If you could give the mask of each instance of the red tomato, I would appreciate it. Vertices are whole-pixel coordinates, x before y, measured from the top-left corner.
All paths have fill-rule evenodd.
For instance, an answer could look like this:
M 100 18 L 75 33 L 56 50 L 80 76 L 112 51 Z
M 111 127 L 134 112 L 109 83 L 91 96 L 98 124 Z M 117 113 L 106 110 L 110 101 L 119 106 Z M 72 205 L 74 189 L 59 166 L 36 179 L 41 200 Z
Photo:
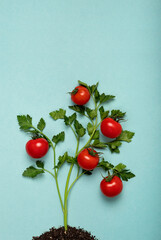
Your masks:
M 91 151 L 91 148 L 87 148 L 89 149 L 85 148 L 87 149 L 82 150 L 79 154 L 77 158 L 77 161 L 80 167 L 86 170 L 93 170 L 97 166 L 99 161 L 99 157 L 96 151 L 94 150 L 93 149 L 94 154 L 95 154 L 97 155 L 93 156 L 88 152 Z
M 37 138 L 39 139 L 35 139 L 29 140 L 26 144 L 26 150 L 28 154 L 29 155 L 33 158 L 40 158 L 44 156 L 45 156 L 45 155 L 47 152 L 49 148 L 49 145 L 46 139 L 42 138 Z
M 89 100 L 90 98 L 90 94 L 87 88 L 86 88 L 82 86 L 78 86 L 72 91 L 71 96 L 71 98 L 74 103 L 78 105 L 82 105 L 86 104 Z M 75 93 L 74 94 L 75 89 L 77 90 L 77 89 L 79 90 Z
M 101 123 L 101 131 L 103 135 L 109 138 L 115 138 L 119 136 L 120 135 L 122 131 L 122 127 L 120 123 L 118 122 L 117 122 L 111 118 L 105 118 Z
M 121 193 L 122 189 L 123 189 L 123 185 L 122 181 L 118 176 L 114 176 L 111 181 L 107 182 L 106 179 L 103 179 L 100 184 L 100 188 L 103 194 L 108 197 L 112 197 L 116 196 Z

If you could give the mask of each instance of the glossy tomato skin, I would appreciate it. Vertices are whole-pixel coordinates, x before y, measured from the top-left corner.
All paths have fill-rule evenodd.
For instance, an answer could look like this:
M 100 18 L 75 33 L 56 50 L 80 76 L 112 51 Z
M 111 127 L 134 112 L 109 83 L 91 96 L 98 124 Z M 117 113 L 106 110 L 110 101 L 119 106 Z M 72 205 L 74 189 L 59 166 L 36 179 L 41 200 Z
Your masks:
M 89 154 L 88 149 L 91 150 L 90 148 L 86 149 L 85 149 L 80 152 L 77 158 L 77 161 L 80 167 L 86 170 L 93 170 L 98 165 L 99 161 L 99 156 L 97 154 L 94 156 L 90 155 L 90 152 Z M 93 151 L 96 153 L 96 152 L 94 149 Z
M 45 156 L 48 151 L 49 147 L 49 145 L 46 139 L 42 138 L 37 138 L 39 139 L 35 139 L 29 140 L 26 144 L 26 150 L 29 156 L 31 156 L 33 158 L 40 158 L 44 156 Z
M 105 118 L 101 123 L 101 131 L 103 135 L 109 138 L 115 138 L 119 136 L 120 135 L 122 131 L 122 127 L 120 123 L 118 122 L 117 122 L 111 118 Z
M 86 88 L 82 86 L 78 86 L 74 89 L 78 89 L 77 93 L 76 94 L 72 94 L 71 92 L 71 98 L 74 103 L 78 105 L 82 105 L 86 104 L 89 100 L 90 98 L 90 94 L 87 88 Z
M 103 194 L 108 197 L 114 197 L 121 193 L 122 189 L 123 189 L 123 185 L 122 181 L 118 176 L 114 176 L 111 181 L 108 182 L 104 179 L 102 180 L 100 184 L 100 188 Z

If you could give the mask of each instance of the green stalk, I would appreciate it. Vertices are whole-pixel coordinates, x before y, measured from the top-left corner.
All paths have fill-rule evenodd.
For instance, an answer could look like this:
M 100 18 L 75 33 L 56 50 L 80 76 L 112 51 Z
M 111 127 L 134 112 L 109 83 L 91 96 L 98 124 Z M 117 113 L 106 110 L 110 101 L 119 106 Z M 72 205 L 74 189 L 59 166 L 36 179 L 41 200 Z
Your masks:
M 84 172 L 82 173 L 78 176 L 77 176 L 70 186 L 68 190 L 67 195 L 67 197 L 69 193 L 76 181 L 84 174 L 86 173 Z
M 69 182 L 71 174 L 74 164 L 73 163 L 70 167 L 67 178 L 66 183 L 64 197 L 64 223 L 65 233 L 67 230 L 67 222 L 68 210 L 67 205 L 68 191 Z
M 59 187 L 57 176 L 57 172 L 55 167 L 56 165 L 56 154 L 55 149 L 56 145 L 55 147 L 52 142 L 44 133 L 37 129 L 33 126 L 32 125 L 33 129 L 35 129 L 37 131 L 47 139 L 51 146 L 53 150 L 54 156 L 54 169 L 55 175 L 46 169 L 42 169 L 47 172 L 53 176 L 55 180 L 58 194 L 62 210 L 63 214 L 64 212 L 64 208 L 62 199 Z
M 87 142 L 84 146 L 85 147 L 82 147 L 79 151 L 77 155 L 85 148 L 86 148 L 91 141 L 96 130 L 100 123 L 97 125 L 97 120 L 98 116 L 96 116 L 96 121 L 95 122 L 93 131 L 88 141 Z M 93 96 L 92 94 L 92 96 L 95 106 L 95 110 L 98 110 L 98 108 Z
M 78 169 L 77 176 L 70 186 L 69 188 L 69 183 L 72 171 L 74 164 L 71 164 L 67 177 L 64 194 L 64 206 L 63 204 L 60 192 L 59 187 L 57 176 L 58 171 L 57 171 L 55 167 L 56 165 L 56 158 L 55 147 L 50 139 L 44 134 L 40 131 L 33 127 L 33 128 L 45 137 L 49 142 L 53 150 L 54 154 L 54 169 L 55 175 L 53 174 L 49 171 L 45 169 L 43 170 L 46 171 L 50 174 L 55 178 L 57 190 L 59 198 L 63 213 L 64 217 L 64 223 L 65 233 L 67 230 L 68 208 L 67 204 L 68 196 L 73 186 L 76 182 L 85 172 L 84 172 L 79 175 L 79 167 Z M 77 145 L 75 155 L 76 158 L 80 152 L 86 147 L 88 146 L 88 145 L 91 141 L 96 130 L 99 125 L 99 123 L 97 126 L 97 117 L 96 115 L 95 125 L 93 119 L 92 122 L 94 126 L 94 127 L 93 131 L 89 139 L 85 145 L 84 146 L 84 147 L 79 150 L 79 138 L 76 133 L 74 129 L 71 124 L 69 125 L 71 128 L 75 136 L 77 141 Z M 98 107 L 93 96 L 92 94 L 92 97 L 95 105 L 95 109 L 97 112 L 98 108 Z M 88 118 L 89 118 L 86 114 L 85 116 Z
M 68 189 L 69 183 L 69 182 L 71 174 L 74 164 L 72 164 L 69 170 L 69 172 L 67 178 L 65 190 L 64 197 L 64 223 L 65 233 L 67 230 L 67 216 L 68 214 L 67 209 L 68 211 L 67 206 L 67 204 L 68 196 L 70 192 L 70 191 L 75 183 L 84 173 L 84 172 L 79 175 L 79 171 L 78 170 L 77 176 Z M 76 137 L 77 141 L 77 146 L 75 156 L 76 158 L 80 152 L 90 143 L 97 128 L 97 117 L 96 115 L 96 120 L 95 122 L 93 131 L 89 139 L 86 144 L 85 144 L 83 148 L 81 148 L 78 152 L 79 144 L 79 139 L 76 134 L 74 130 L 70 124 L 70 126 L 73 132 Z M 96 111 L 97 109 L 98 111 L 98 108 L 93 96 L 92 97 L 94 101 Z M 94 124 L 93 120 L 92 121 Z
M 67 226 L 68 210 L 67 202 L 68 198 L 68 189 L 71 173 L 74 165 L 73 163 L 70 167 L 67 178 L 66 183 L 64 195 L 64 223 L 65 233 L 67 230 Z M 77 141 L 77 145 L 76 150 L 75 157 L 77 156 L 79 145 L 79 137 L 77 137 L 77 136 L 74 129 L 73 129 L 71 125 L 70 126 L 75 136 Z

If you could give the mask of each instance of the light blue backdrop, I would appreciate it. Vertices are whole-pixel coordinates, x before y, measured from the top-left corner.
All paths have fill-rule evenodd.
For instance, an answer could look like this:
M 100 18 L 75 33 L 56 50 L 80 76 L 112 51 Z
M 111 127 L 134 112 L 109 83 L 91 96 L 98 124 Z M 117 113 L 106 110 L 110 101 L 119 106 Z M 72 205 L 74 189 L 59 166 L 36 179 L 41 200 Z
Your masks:
M 33 235 L 39 235 L 53 226 L 59 227 L 63 222 L 55 185 L 50 176 L 46 174 L 42 177 L 32 180 L 24 178 L 21 175 L 24 169 L 34 162 L 25 153 L 25 144 L 28 140 L 28 136 L 19 131 L 16 119 L 16 114 L 31 114 L 35 125 L 41 116 L 45 118 L 47 125 L 45 133 L 50 136 L 61 131 L 64 126 L 62 122 L 53 122 L 48 113 L 60 107 L 66 108 L 71 102 L 69 97 L 66 93 L 76 87 L 78 79 L 92 84 L 100 81 L 99 90 L 117 96 L 116 100 L 110 104 L 109 108 L 121 109 L 127 112 L 128 121 L 124 124 L 124 128 L 137 132 L 131 144 L 123 144 L 120 155 L 107 152 L 104 157 L 115 164 L 123 162 L 135 173 L 137 177 L 124 184 L 124 189 L 121 195 L 113 199 L 107 199 L 100 193 L 99 184 L 101 177 L 99 172 L 95 172 L 93 176 L 81 178 L 71 193 L 69 204 L 69 224 L 73 226 L 80 226 L 90 231 L 101 240 L 130 240 L 144 240 L 161 239 L 161 213 L 160 174 L 161 170 L 160 157 L 160 123 L 161 117 L 159 104 L 161 100 L 160 93 L 161 88 L 160 79 L 161 75 L 160 68 L 161 53 L 160 43 L 161 39 L 160 24 L 161 1 L 157 0 L 116 1 L 76 0 L 63 1 L 53 0 L 19 0 L 15 1 L 0 0 L 0 91 L 1 118 L 0 165 L 0 239 L 7 240 L 30 240 Z M 67 130 L 67 142 L 58 148 L 58 155 L 67 150 L 72 153 L 72 148 L 75 143 L 72 134 Z M 63 167 L 60 177 L 60 184 L 63 189 L 64 176 L 68 167 Z M 49 167 L 52 155 L 51 150 L 45 160 Z

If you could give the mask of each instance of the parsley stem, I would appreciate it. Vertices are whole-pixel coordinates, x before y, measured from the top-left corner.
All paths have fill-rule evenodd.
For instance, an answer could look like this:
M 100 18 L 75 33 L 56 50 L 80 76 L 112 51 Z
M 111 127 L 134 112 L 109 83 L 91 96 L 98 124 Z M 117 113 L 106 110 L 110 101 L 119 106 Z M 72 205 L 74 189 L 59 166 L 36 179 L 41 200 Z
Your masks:
M 77 144 L 75 156 L 76 157 L 78 153 L 79 145 L 79 138 L 77 138 Z
M 67 197 L 71 189 L 75 183 L 85 172 L 82 173 L 78 176 L 77 176 L 70 186 L 68 190 L 67 195 Z
M 97 125 L 98 114 L 97 114 L 94 126 L 93 131 L 89 139 L 85 145 L 83 145 L 85 146 L 81 148 L 77 154 L 77 155 L 85 148 L 86 148 L 91 141 L 93 137 L 96 130 L 100 123 Z M 95 109 L 97 112 L 98 108 L 97 110 L 97 105 L 94 99 L 93 95 L 92 95 L 95 105 Z
M 48 170 L 44 168 L 41 169 L 47 172 L 54 177 L 55 180 L 55 175 L 51 172 Z
M 75 136 L 77 141 L 77 144 L 75 156 L 76 158 L 77 154 L 79 146 L 79 138 L 76 133 L 74 129 L 70 123 L 69 127 L 70 126 Z
M 96 129 L 98 128 L 102 121 L 102 120 L 97 124 Z
M 77 135 L 74 129 L 70 123 L 69 125 L 73 132 L 76 138 L 77 139 L 78 139 Z
M 55 179 L 57 190 L 60 202 L 63 213 L 64 213 L 64 207 L 61 195 L 59 187 L 58 180 L 57 176 L 58 172 L 55 167 L 56 165 L 56 154 L 55 150 L 56 144 L 55 147 L 51 141 L 51 145 L 54 153 L 54 165 Z
M 31 127 L 34 129 L 42 135 L 45 137 L 43 138 L 46 138 L 51 145 L 52 143 L 52 141 L 42 132 L 33 126 Z
M 64 195 L 64 224 L 65 232 L 67 229 L 67 220 L 68 210 L 67 205 L 68 191 L 69 182 L 71 174 L 74 164 L 71 164 L 68 174 L 66 182 L 65 190 Z
M 56 165 L 56 156 L 55 147 L 57 146 L 54 146 L 51 140 L 42 132 L 33 126 L 32 125 L 33 129 L 34 129 L 47 139 L 53 150 L 54 156 L 54 169 L 55 175 L 53 174 L 49 171 L 44 169 L 46 171 L 52 175 L 52 177 L 53 175 L 56 183 L 56 185 L 58 194 L 61 206 L 63 212 L 64 214 L 64 208 L 62 199 L 59 187 L 57 176 L 57 172 L 55 167 Z
M 94 126 L 94 122 L 88 115 L 84 114 L 83 114 L 85 116 L 91 121 Z

